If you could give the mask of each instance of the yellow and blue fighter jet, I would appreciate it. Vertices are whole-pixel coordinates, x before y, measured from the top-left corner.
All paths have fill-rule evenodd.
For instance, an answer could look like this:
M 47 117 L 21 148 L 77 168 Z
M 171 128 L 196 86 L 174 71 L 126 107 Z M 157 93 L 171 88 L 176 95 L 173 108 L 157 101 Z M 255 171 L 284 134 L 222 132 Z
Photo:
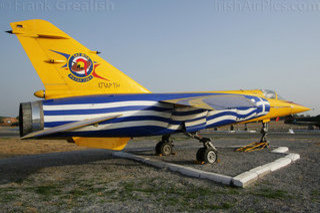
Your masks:
M 35 138 L 62 138 L 74 141 L 77 145 L 82 146 L 115 150 L 122 150 L 132 137 L 161 135 L 162 139 L 155 148 L 158 154 L 169 155 L 172 151 L 172 141 L 170 135 L 176 133 L 184 133 L 199 140 L 204 146 L 197 152 L 197 160 L 213 164 L 217 159 L 217 151 L 210 139 L 201 137 L 196 134 L 199 130 L 243 122 L 261 121 L 265 124 L 272 118 L 303 112 L 310 109 L 303 106 L 282 100 L 273 91 L 259 90 L 222 91 L 182 93 L 168 93 L 162 94 L 152 93 L 98 56 L 99 52 L 90 50 L 50 23 L 43 20 L 28 20 L 11 23 L 12 30 L 6 31 L 17 36 L 44 85 L 45 90 L 36 91 L 34 95 L 45 100 L 20 104 L 19 116 L 20 132 L 22 139 Z

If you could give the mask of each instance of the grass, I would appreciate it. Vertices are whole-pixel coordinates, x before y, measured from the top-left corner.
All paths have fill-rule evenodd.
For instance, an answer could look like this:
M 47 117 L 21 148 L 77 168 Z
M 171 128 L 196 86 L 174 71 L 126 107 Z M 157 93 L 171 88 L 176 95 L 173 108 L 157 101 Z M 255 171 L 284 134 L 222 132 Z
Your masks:
M 34 192 L 42 196 L 50 196 L 59 195 L 62 191 L 57 185 L 53 184 L 49 185 L 50 184 L 46 185 L 42 185 L 34 187 L 29 187 L 25 189 L 30 192 Z
M 198 186 L 188 182 L 182 182 L 178 184 L 169 180 L 164 180 L 157 178 L 129 179 L 118 183 L 111 188 L 108 187 L 109 183 L 81 180 L 70 180 L 66 182 L 57 182 L 44 183 L 40 185 L 31 187 L 30 185 L 26 186 L 21 185 L 13 187 L 0 188 L 0 205 L 6 203 L 13 203 L 20 200 L 21 192 L 26 192 L 30 195 L 39 199 L 45 206 L 47 202 L 51 201 L 60 208 L 71 209 L 77 206 L 79 208 L 87 202 L 100 203 L 129 202 L 133 201 L 146 202 L 153 202 L 160 207 L 171 209 L 173 208 L 177 211 L 218 211 L 231 210 L 237 204 L 239 195 L 242 194 L 240 189 L 227 187 L 220 187 L 216 190 L 207 186 Z M 254 196 L 254 199 L 277 199 L 281 200 L 293 198 L 287 191 L 265 187 L 260 189 L 248 190 L 249 194 Z M 315 190 L 309 195 L 316 200 L 320 193 L 319 192 Z M 73 183 L 72 188 L 64 187 L 70 185 L 70 181 Z
M 95 199 L 98 197 L 106 198 L 105 200 L 113 194 L 115 193 L 115 190 L 111 190 L 107 191 L 105 187 L 95 187 L 93 182 L 92 184 L 81 181 L 74 185 L 74 188 L 70 190 L 64 190 L 65 185 L 69 182 L 65 182 L 57 184 L 56 182 L 50 183 L 46 183 L 41 185 L 35 186 L 20 186 L 14 187 L 0 188 L 0 205 L 11 202 L 13 203 L 19 201 L 22 195 L 21 194 L 27 193 L 30 195 L 27 197 L 37 197 L 39 200 L 39 202 L 45 202 L 44 204 L 52 200 L 57 200 L 54 205 L 63 206 L 70 208 L 80 204 L 79 203 L 83 198 L 88 199 Z M 23 206 L 28 203 L 23 202 Z
M 13 200 L 15 200 L 20 197 L 16 194 L 15 195 L 16 188 L 12 187 L 9 187 L 5 188 L 0 188 L 0 203 L 4 203 L 9 202 Z
M 6 188 L 0 188 L 0 194 L 4 193 L 5 192 L 15 191 L 16 189 L 13 187 L 10 187 Z
M 4 193 L 6 194 L 1 194 L 0 198 L 0 202 L 9 202 L 16 199 L 18 196 L 16 194 L 10 193 Z
M 313 190 L 313 192 L 312 190 L 310 194 L 311 196 L 311 200 L 314 202 L 320 202 L 320 192 L 317 190 Z
M 287 191 L 281 190 L 275 190 L 268 188 L 263 188 L 256 191 L 257 192 L 252 192 L 252 194 L 257 196 L 266 198 L 271 199 L 281 199 L 279 200 L 286 199 L 291 199 L 294 197 L 291 195 L 289 195 Z
M 168 183 L 157 180 L 158 181 L 147 179 L 146 180 L 134 181 L 128 181 L 121 184 L 122 188 L 119 191 L 119 199 L 123 202 L 127 200 L 143 200 L 143 197 L 149 199 L 156 198 L 157 202 L 165 206 L 174 206 L 180 211 L 184 211 L 192 209 L 195 210 L 203 210 L 207 209 L 212 210 L 224 210 L 232 208 L 234 204 L 225 200 L 221 203 L 218 199 L 219 195 L 233 195 L 239 193 L 234 189 L 229 189 L 218 191 L 214 191 L 208 188 L 204 187 L 198 187 L 190 184 L 179 186 L 173 183 Z M 209 199 L 213 197 L 217 198 L 215 200 Z M 232 197 L 227 200 L 232 200 Z

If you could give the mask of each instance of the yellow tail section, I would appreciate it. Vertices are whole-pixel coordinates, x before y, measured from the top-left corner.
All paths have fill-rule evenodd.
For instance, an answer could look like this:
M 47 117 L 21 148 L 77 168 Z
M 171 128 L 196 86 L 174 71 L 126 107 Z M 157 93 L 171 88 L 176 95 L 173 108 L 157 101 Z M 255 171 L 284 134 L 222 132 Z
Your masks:
M 18 38 L 32 63 L 45 87 L 45 96 L 43 92 L 37 92 L 35 95 L 39 97 L 43 96 L 47 99 L 68 97 L 75 96 L 105 94 L 130 93 L 148 93 L 149 91 L 126 75 L 98 56 L 96 51 L 92 51 L 81 44 L 49 22 L 42 20 L 35 19 L 11 23 L 12 31 Z

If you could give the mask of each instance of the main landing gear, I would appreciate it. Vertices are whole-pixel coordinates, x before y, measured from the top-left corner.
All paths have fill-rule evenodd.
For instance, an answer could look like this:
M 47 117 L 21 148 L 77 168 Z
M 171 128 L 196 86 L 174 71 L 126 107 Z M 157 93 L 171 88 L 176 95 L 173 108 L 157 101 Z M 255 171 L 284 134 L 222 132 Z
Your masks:
M 161 140 L 162 141 L 158 142 L 155 148 L 156 154 L 162 156 L 168 156 L 172 154 L 174 154 L 173 149 L 173 142 L 170 138 L 170 135 L 164 135 Z
M 199 136 L 197 133 L 186 133 L 186 135 L 194 139 L 200 140 L 198 141 L 202 143 L 204 147 L 203 147 L 198 150 L 196 156 L 197 161 L 202 164 L 206 163 L 213 164 L 217 161 L 218 157 L 217 153 L 217 149 L 213 146 L 212 141 L 212 139 L 204 137 Z M 155 148 L 155 151 L 157 155 L 164 156 L 174 155 L 173 148 L 173 142 L 170 138 L 170 135 L 164 135 L 161 140 L 162 141 L 158 142 Z
M 248 152 L 259 151 L 265 148 L 269 148 L 269 143 L 266 136 L 267 136 L 268 131 L 269 123 L 263 123 L 262 121 L 262 126 L 261 131 L 260 131 L 262 135 L 260 141 L 261 142 L 255 142 L 243 147 L 238 148 L 236 151 L 244 152 Z
M 203 147 L 198 150 L 196 156 L 197 162 L 201 163 L 202 164 L 206 163 L 210 164 L 214 164 L 218 159 L 217 149 L 213 146 L 212 141 L 212 139 L 210 138 L 203 137 L 199 135 L 196 133 L 186 133 L 186 135 L 194 139 L 200 140 L 199 141 L 201 144 L 202 142 L 204 147 Z

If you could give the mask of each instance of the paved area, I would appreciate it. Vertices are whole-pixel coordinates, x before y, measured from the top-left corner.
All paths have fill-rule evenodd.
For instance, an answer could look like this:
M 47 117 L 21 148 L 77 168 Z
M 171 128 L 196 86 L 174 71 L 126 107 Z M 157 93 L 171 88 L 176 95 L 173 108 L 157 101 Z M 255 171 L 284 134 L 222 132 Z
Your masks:
M 265 212 L 283 211 L 300 212 L 319 212 L 320 208 L 320 167 L 319 163 L 320 137 L 316 135 L 304 135 L 298 136 L 279 135 L 269 137 L 274 146 L 288 146 L 290 151 L 301 154 L 301 159 L 292 165 L 265 177 L 249 188 L 241 189 L 223 186 L 209 181 L 186 177 L 165 170 L 157 169 L 133 161 L 117 158 L 113 158 L 110 151 L 102 150 L 87 150 L 14 157 L 0 160 L 0 212 L 16 211 L 49 212 L 64 211 L 100 212 L 104 211 L 115 212 L 139 212 L 143 211 L 152 212 L 211 212 L 217 210 L 236 212 L 252 211 Z M 235 174 L 260 162 L 269 160 L 274 156 L 265 151 L 260 154 L 241 155 L 223 147 L 250 143 L 257 137 L 245 135 L 223 136 L 219 135 L 216 139 L 216 144 L 220 149 L 220 163 L 214 166 L 205 166 L 201 168 Z M 177 137 L 176 147 L 178 154 L 163 161 L 174 161 L 184 165 L 194 166 L 193 162 L 197 148 L 201 145 L 194 141 L 178 136 Z M 135 139 L 127 147 L 125 151 L 152 154 L 152 150 L 159 138 L 143 139 Z
M 277 159 L 286 155 L 273 153 L 268 150 L 263 150 L 260 152 L 242 153 L 244 152 L 235 152 L 235 148 L 217 147 L 219 151 L 219 162 L 216 164 L 211 165 L 211 164 L 202 165 L 195 163 L 195 159 L 196 153 L 198 148 L 180 147 L 175 148 L 176 155 L 163 157 L 157 156 L 154 155 L 154 150 L 146 151 L 132 151 L 131 153 L 137 154 L 137 155 L 149 157 L 153 159 L 161 160 L 165 162 L 186 166 L 204 171 L 217 173 L 226 175 L 231 176 L 235 176 L 249 170 L 262 165 L 272 162 Z

